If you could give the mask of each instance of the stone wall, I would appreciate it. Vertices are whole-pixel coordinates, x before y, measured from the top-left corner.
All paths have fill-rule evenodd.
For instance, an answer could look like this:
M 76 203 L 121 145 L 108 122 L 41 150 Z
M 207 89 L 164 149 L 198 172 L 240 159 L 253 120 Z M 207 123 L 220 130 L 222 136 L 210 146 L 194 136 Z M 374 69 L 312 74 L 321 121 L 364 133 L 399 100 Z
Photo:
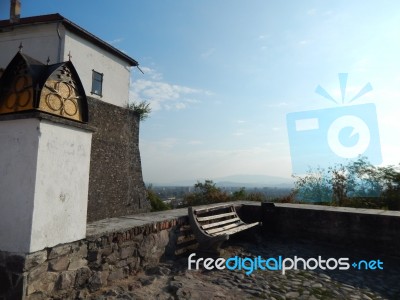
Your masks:
M 297 239 L 302 238 L 314 240 L 318 243 L 323 243 L 334 244 L 357 249 L 367 249 L 383 255 L 390 255 L 399 257 L 400 241 L 400 211 L 386 211 L 382 210 L 324 206 L 299 204 L 281 204 L 263 203 L 262 208 L 263 233 L 267 235 L 275 235 L 285 239 Z
M 141 161 L 139 149 L 139 116 L 130 110 L 123 108 L 92 98 L 88 97 L 89 113 L 89 124 L 96 128 L 92 141 L 89 187 L 88 214 L 88 223 L 96 220 L 150 211 L 150 205 L 146 198 L 146 194 L 145 187 L 142 176 Z
M 50 297 L 54 299 L 84 299 L 87 294 L 95 291 L 118 280 L 132 275 L 141 270 L 154 266 L 161 260 L 169 257 L 173 258 L 180 250 L 179 241 L 188 234 L 188 217 L 179 217 L 173 219 L 140 226 L 124 230 L 89 237 L 83 240 L 42 250 L 37 252 L 25 255 L 0 252 L 0 299 L 46 299 Z
M 196 248 L 197 244 L 188 224 L 187 209 L 179 209 L 170 211 L 149 213 L 97 221 L 88 225 L 87 238 L 79 241 L 50 248 L 26 255 L 0 251 L 0 300 L 13 299 L 84 299 L 90 293 L 119 280 L 156 265 L 163 260 L 172 259 L 179 255 Z M 303 238 L 315 240 L 317 244 L 324 242 L 349 246 L 359 249 L 366 247 L 378 254 L 399 256 L 398 250 L 400 246 L 400 212 L 307 205 L 284 204 L 258 203 L 243 204 L 237 207 L 238 214 L 247 222 L 261 219 L 263 223 L 262 234 L 266 236 L 275 235 L 283 240 Z M 245 236 L 250 236 L 248 231 Z

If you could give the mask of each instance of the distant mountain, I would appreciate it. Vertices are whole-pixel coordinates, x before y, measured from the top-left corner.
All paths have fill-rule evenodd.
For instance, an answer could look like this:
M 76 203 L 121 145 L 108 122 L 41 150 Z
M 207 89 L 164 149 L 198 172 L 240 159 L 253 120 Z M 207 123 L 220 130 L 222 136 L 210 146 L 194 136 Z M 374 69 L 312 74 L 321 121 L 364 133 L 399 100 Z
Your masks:
M 229 176 L 215 178 L 206 178 L 214 181 L 218 187 L 268 187 L 287 188 L 291 188 L 294 186 L 294 182 L 292 178 L 279 177 L 275 176 L 263 175 L 233 175 Z M 189 180 L 184 180 L 165 183 L 154 184 L 152 185 L 159 186 L 192 186 L 199 181 L 204 183 L 205 179 L 187 179 Z
M 233 175 L 220 178 L 215 178 L 213 182 L 216 182 L 217 186 L 222 186 L 229 187 L 227 186 L 235 187 L 233 186 L 248 187 L 272 187 L 291 188 L 294 186 L 294 182 L 292 178 L 279 177 L 275 176 L 263 175 Z

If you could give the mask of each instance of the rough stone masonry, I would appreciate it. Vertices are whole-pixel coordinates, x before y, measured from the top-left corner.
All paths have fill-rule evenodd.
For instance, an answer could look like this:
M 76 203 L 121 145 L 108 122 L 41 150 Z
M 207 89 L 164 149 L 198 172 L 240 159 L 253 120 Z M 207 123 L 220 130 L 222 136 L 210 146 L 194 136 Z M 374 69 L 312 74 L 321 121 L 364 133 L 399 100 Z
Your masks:
M 90 236 L 83 240 L 46 249 L 25 255 L 16 254 L 5 252 L 0 252 L 0 299 L 44 299 L 48 298 L 59 299 L 72 299 L 83 290 L 93 292 L 118 280 L 128 277 L 149 266 L 153 266 L 159 263 L 161 258 L 175 254 L 177 240 L 180 234 L 188 230 L 188 219 L 184 217 L 179 217 L 122 230 Z

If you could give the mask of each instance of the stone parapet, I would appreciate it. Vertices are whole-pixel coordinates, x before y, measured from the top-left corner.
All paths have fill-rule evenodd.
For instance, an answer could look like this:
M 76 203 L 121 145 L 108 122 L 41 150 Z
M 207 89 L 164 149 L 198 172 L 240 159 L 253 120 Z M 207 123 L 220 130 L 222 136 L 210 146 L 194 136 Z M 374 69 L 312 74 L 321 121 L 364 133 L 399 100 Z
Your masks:
M 302 238 L 316 241 L 318 243 L 325 243 L 360 249 L 367 249 L 383 255 L 400 256 L 398 249 L 400 248 L 400 212 L 383 210 L 342 207 L 323 206 L 319 205 L 291 204 L 277 203 L 278 204 L 267 203 L 263 203 L 262 207 L 263 225 L 264 225 L 263 232 L 267 235 L 275 235 L 287 239 L 297 239 Z
M 93 229 L 101 224 L 90 224 L 92 234 L 85 239 L 76 242 L 60 245 L 29 254 L 17 254 L 5 252 L 0 252 L 0 299 L 44 299 L 48 298 L 57 299 L 74 299 L 79 298 L 84 299 L 87 294 L 95 291 L 116 281 L 134 274 L 141 270 L 154 266 L 164 259 L 182 253 L 182 246 L 187 248 L 187 240 L 194 242 L 190 232 L 186 215 L 152 222 L 136 220 L 135 226 L 129 228 L 121 227 L 117 230 L 104 230 L 102 233 Z

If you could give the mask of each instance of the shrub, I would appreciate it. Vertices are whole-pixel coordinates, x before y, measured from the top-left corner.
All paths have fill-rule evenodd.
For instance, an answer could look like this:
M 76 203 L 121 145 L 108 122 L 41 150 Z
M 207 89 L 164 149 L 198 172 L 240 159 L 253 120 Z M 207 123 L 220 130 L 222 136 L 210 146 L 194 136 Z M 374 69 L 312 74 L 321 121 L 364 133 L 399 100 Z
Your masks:
M 150 202 L 151 206 L 151 211 L 162 211 L 171 209 L 170 205 L 167 204 L 163 202 L 151 188 L 148 188 L 147 191 L 147 197 Z

